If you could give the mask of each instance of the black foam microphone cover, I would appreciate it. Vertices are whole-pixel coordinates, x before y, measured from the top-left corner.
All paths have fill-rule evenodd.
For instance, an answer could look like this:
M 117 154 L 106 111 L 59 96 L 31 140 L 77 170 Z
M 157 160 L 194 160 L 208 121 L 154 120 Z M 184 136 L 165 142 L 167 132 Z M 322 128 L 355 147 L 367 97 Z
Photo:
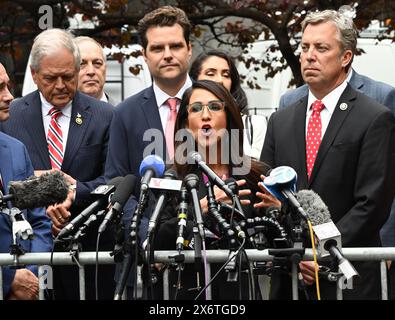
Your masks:
M 11 181 L 9 184 L 9 193 L 12 197 L 11 200 L 14 206 L 20 209 L 30 209 L 38 207 L 45 207 L 59 203 L 62 203 L 67 197 L 69 189 L 69 185 L 61 172 L 55 171 L 43 174 L 39 177 L 32 176 L 23 181 Z

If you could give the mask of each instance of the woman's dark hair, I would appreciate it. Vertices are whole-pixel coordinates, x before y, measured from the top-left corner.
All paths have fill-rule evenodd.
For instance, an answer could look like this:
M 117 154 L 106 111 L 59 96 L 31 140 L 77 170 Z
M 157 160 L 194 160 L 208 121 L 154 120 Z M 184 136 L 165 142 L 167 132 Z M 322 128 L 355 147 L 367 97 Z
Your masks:
M 200 53 L 192 63 L 189 74 L 193 80 L 197 81 L 200 74 L 202 70 L 202 65 L 209 57 L 215 56 L 226 60 L 229 66 L 230 75 L 232 84 L 230 92 L 236 101 L 239 111 L 243 114 L 248 114 L 248 103 L 246 95 L 243 89 L 241 88 L 240 77 L 239 73 L 232 58 L 222 51 L 214 50 L 209 51 Z
M 244 161 L 251 161 L 251 168 L 246 178 L 251 183 L 255 185 L 259 180 L 260 174 L 265 173 L 270 168 L 260 163 L 243 154 L 243 122 L 235 100 L 228 90 L 220 84 L 209 80 L 200 80 L 192 83 L 192 87 L 185 91 L 181 102 L 175 125 L 175 151 L 180 146 L 188 141 L 185 136 L 183 141 L 177 141 L 176 133 L 182 130 L 185 134 L 188 122 L 188 117 L 187 106 L 194 90 L 199 89 L 207 90 L 214 95 L 220 100 L 225 102 L 225 106 L 227 129 L 230 138 L 228 147 L 230 173 L 235 168 L 246 163 Z M 180 159 L 178 153 L 175 159 L 175 169 L 182 177 L 194 170 L 194 164 L 187 164 L 187 154 L 183 154 Z M 188 151 L 197 150 L 197 144 L 192 137 L 193 145 L 188 146 Z M 232 132 L 231 129 L 238 129 Z M 236 131 L 237 137 L 234 134 Z

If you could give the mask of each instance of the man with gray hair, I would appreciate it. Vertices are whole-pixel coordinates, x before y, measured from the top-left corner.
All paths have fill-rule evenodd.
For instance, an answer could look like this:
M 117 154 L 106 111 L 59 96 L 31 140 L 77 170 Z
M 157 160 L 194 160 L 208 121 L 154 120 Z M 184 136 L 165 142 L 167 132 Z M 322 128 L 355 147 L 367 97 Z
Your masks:
M 64 203 L 48 207 L 46 212 L 52 220 L 52 231 L 55 236 L 74 217 L 82 211 L 89 203 L 90 192 L 97 186 L 106 182 L 102 176 L 106 159 L 110 125 L 114 109 L 108 104 L 81 93 L 77 90 L 78 74 L 80 67 L 80 53 L 70 33 L 59 29 L 51 29 L 42 32 L 35 38 L 31 53 L 31 71 L 33 79 L 37 86 L 37 90 L 13 102 L 10 107 L 10 118 L 0 127 L 2 131 L 22 141 L 27 147 L 36 175 L 49 170 L 61 170 L 75 186 Z M 64 299 L 78 299 L 78 272 L 72 272 L 66 267 L 59 267 L 55 275 L 55 293 L 57 298 Z M 96 233 L 93 229 L 82 241 L 82 246 L 85 251 L 95 250 L 96 238 Z M 87 298 L 94 299 L 94 268 L 87 270 L 86 278 L 87 286 Z M 109 234 L 102 239 L 101 250 L 111 250 L 113 243 L 112 238 Z M 112 295 L 112 284 L 100 286 L 109 299 Z M 106 281 L 111 282 L 113 269 L 109 267 L 108 274 L 100 273 Z
M 80 36 L 75 38 L 75 41 L 79 49 L 81 57 L 81 62 L 79 74 L 78 87 L 79 90 L 84 93 L 102 101 L 115 105 L 115 101 L 104 91 L 104 87 L 106 79 L 106 56 L 101 45 L 93 38 L 86 36 Z
M 314 190 L 328 206 L 332 219 L 340 231 L 343 247 L 381 247 L 380 230 L 388 217 L 395 188 L 395 160 L 394 156 L 395 138 L 395 120 L 390 110 L 367 96 L 353 89 L 347 82 L 348 71 L 352 62 L 356 44 L 357 34 L 352 21 L 343 15 L 333 10 L 309 13 L 302 24 L 301 56 L 300 56 L 302 76 L 309 89 L 302 97 L 286 108 L 273 113 L 269 121 L 261 159 L 273 167 L 282 166 L 294 167 L 298 175 L 297 188 Z M 380 299 L 380 263 L 368 261 L 352 262 L 361 277 L 353 278 L 353 289 L 343 290 L 343 299 Z M 290 297 L 290 279 L 282 274 L 273 274 L 271 295 L 273 299 Z M 305 261 L 300 264 L 300 270 L 310 298 L 315 298 L 314 281 L 314 262 Z M 336 283 L 320 280 L 321 296 L 325 299 L 336 299 Z

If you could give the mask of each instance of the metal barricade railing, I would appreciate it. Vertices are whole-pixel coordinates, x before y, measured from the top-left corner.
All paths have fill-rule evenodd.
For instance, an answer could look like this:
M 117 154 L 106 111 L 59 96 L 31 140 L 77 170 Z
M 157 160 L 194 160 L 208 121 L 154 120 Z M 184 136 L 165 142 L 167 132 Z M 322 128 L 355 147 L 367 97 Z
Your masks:
M 343 248 L 342 251 L 345 257 L 351 261 L 380 261 L 382 300 L 388 300 L 387 275 L 386 260 L 395 260 L 395 247 L 381 248 Z M 80 296 L 81 300 L 85 300 L 85 270 L 84 266 L 96 263 L 96 252 L 80 252 L 78 256 L 80 287 Z M 40 269 L 51 264 L 51 253 L 27 253 L 18 257 L 19 266 L 30 265 L 38 265 Z M 268 250 L 245 249 L 250 262 L 263 262 L 272 261 L 274 257 L 268 254 Z M 207 250 L 207 260 L 209 264 L 214 263 L 223 263 L 229 259 L 229 250 Z M 74 258 L 69 252 L 54 252 L 52 259 L 52 265 L 76 265 Z M 15 261 L 13 256 L 7 253 L 2 253 L 0 256 L 0 300 L 4 299 L 2 287 L 3 289 L 2 266 L 13 266 Z M 171 257 L 176 255 L 179 251 L 155 251 L 154 256 L 155 262 L 172 263 Z M 98 264 L 113 264 L 114 260 L 109 252 L 98 252 Z M 164 299 L 169 299 L 168 269 L 166 270 L 163 277 Z M 187 250 L 183 252 L 185 259 L 184 263 L 194 263 L 194 250 Z M 294 268 L 295 272 L 292 273 L 294 290 L 294 298 L 297 299 L 297 276 L 296 268 Z M 312 260 L 313 257 L 311 249 L 306 249 L 303 260 Z M 340 285 L 338 285 L 337 299 L 342 300 L 342 290 Z M 39 299 L 44 299 L 44 292 L 45 288 L 40 287 Z

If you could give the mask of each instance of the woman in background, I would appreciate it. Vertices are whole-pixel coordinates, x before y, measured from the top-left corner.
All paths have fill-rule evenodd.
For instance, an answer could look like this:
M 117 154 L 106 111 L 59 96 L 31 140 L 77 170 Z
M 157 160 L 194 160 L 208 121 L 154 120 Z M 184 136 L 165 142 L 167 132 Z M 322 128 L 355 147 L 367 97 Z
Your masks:
M 248 101 L 245 93 L 241 87 L 240 80 L 240 76 L 236 67 L 232 59 L 226 54 L 217 50 L 210 51 L 201 53 L 193 62 L 190 69 L 190 77 L 194 80 L 211 80 L 222 84 L 232 95 L 236 101 L 237 106 L 241 114 L 244 128 L 244 153 L 256 159 L 260 158 L 267 127 L 267 121 L 265 117 L 260 115 L 249 115 Z

